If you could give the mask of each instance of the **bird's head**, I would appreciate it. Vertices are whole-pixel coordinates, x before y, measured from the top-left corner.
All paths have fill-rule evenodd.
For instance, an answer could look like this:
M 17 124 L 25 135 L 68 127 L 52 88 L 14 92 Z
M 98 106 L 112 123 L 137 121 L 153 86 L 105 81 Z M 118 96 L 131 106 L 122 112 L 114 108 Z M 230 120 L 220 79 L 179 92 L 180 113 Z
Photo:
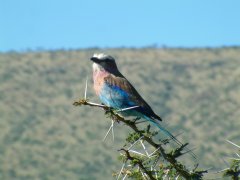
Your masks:
M 116 71 L 117 71 L 117 66 L 114 58 L 111 56 L 101 53 L 102 54 L 94 54 L 90 59 L 92 62 L 93 60 L 93 70 L 96 71 L 107 71 L 112 73 Z

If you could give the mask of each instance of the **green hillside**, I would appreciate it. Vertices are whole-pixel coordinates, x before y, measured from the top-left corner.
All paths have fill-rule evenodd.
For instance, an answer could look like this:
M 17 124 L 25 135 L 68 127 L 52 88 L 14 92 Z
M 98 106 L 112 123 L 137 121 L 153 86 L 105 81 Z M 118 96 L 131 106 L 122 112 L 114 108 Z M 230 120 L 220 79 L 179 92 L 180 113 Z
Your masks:
M 240 145 L 240 47 L 231 48 L 201 49 L 172 49 L 164 48 L 160 49 L 154 48 L 130 49 L 91 49 L 64 51 L 66 50 L 53 51 L 20 53 L 12 52 L 0 54 L 0 166 L 0 179 L 47 179 L 112 179 L 112 172 L 121 168 L 117 160 L 117 150 L 123 143 L 127 132 L 126 127 L 120 125 L 115 128 L 115 143 L 109 137 L 106 142 L 101 142 L 110 125 L 110 120 L 105 118 L 102 110 L 85 107 L 76 107 L 71 104 L 83 96 L 86 76 L 89 80 L 89 87 L 88 96 L 92 101 L 99 102 L 92 89 L 91 72 L 92 64 L 89 59 L 94 53 L 104 52 L 115 57 L 120 70 L 130 81 L 153 108 L 155 112 L 162 117 L 170 130 L 175 134 L 183 133 L 179 138 L 184 142 L 188 142 L 196 148 L 195 153 L 199 158 L 200 167 L 218 169 L 225 168 L 222 158 L 227 156 L 234 152 L 233 147 L 224 141 L 228 139 Z

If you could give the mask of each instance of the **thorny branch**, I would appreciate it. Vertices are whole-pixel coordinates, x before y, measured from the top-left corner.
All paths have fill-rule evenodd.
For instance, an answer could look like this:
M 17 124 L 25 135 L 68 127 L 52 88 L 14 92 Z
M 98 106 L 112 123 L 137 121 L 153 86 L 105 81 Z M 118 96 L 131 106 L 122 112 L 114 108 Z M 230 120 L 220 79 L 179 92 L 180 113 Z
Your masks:
M 86 105 L 101 108 L 106 111 L 104 112 L 110 115 L 110 118 L 118 122 L 122 122 L 133 130 L 137 133 L 142 137 L 142 141 L 143 139 L 156 149 L 160 151 L 159 152 L 164 159 L 171 164 L 172 167 L 183 177 L 187 179 L 191 178 L 192 179 L 201 179 L 204 173 L 207 173 L 207 171 L 198 171 L 195 169 L 190 172 L 190 171 L 186 169 L 183 165 L 176 160 L 176 158 L 184 154 L 184 153 L 181 152 L 188 143 L 184 144 L 180 147 L 176 149 L 176 150 L 169 153 L 166 153 L 161 143 L 157 143 L 150 137 L 146 135 L 143 131 L 138 128 L 135 121 L 129 120 L 124 119 L 123 117 L 116 113 L 114 109 L 107 106 L 90 102 L 85 99 L 83 99 L 73 103 L 73 105 L 77 106 Z M 155 179 L 150 172 L 146 169 L 144 165 L 143 165 L 140 160 L 138 166 L 147 174 L 150 179 Z M 126 155 L 129 160 L 133 159 L 130 155 L 128 150 L 120 149 L 124 151 L 125 151 Z

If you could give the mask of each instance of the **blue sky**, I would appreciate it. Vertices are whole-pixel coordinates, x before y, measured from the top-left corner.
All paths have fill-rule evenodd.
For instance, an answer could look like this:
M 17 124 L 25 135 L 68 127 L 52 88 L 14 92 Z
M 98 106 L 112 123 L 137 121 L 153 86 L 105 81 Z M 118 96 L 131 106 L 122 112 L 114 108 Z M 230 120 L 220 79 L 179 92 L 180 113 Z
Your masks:
M 0 51 L 3 52 L 11 50 L 24 51 L 28 49 L 35 49 L 40 48 L 47 49 L 72 48 L 105 47 L 142 47 L 155 44 L 160 46 L 165 45 L 171 47 L 214 47 L 223 46 L 240 45 L 240 0 L 129 0 L 123 0 L 119 1 L 107 0 L 40 0 L 36 1 L 30 0 L 0 0 Z

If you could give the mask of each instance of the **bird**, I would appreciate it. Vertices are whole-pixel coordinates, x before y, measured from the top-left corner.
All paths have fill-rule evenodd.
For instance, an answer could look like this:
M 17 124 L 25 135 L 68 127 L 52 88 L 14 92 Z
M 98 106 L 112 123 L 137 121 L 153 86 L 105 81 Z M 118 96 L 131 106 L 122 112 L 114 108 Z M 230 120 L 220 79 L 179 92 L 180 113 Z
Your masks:
M 121 73 L 118 69 L 115 59 L 112 56 L 101 53 L 99 54 L 94 54 L 90 59 L 93 63 L 93 84 L 96 95 L 99 96 L 101 102 L 107 106 L 116 109 L 120 110 L 122 109 L 129 108 L 129 110 L 123 111 L 121 113 L 124 117 L 133 116 L 144 119 L 150 122 L 155 126 L 159 128 L 162 132 L 170 138 L 174 140 L 177 144 L 182 145 L 182 143 L 178 140 L 166 129 L 160 124 L 162 118 L 155 113 L 150 106 L 141 96 L 134 87 Z

